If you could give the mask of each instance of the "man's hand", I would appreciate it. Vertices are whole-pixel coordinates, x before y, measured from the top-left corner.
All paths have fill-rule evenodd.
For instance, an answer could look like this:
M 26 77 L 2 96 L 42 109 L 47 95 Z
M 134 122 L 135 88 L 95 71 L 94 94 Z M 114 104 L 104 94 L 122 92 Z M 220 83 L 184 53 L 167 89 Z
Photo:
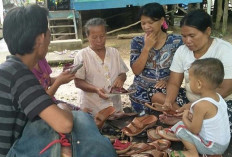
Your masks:
M 72 74 L 68 71 L 63 71 L 65 72 L 61 72 L 60 74 L 56 79 L 56 80 L 60 85 L 68 83 L 75 78 L 75 74 Z

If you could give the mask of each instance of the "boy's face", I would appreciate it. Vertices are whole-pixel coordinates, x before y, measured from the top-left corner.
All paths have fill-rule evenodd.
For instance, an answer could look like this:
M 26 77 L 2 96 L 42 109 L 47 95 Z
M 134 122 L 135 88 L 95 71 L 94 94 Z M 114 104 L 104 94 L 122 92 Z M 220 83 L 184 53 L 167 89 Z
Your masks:
M 190 89 L 191 89 L 193 93 L 198 94 L 199 94 L 199 91 L 200 89 L 199 86 L 200 88 L 199 83 L 200 80 L 193 74 L 193 70 L 191 67 L 189 70 L 189 77 Z

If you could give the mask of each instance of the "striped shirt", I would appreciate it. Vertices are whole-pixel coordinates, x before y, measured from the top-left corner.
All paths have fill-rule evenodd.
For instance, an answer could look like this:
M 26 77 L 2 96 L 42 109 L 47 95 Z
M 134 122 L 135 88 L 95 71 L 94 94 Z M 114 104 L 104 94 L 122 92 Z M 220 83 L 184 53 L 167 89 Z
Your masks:
M 32 121 L 38 118 L 38 114 L 47 107 L 54 103 L 50 97 L 46 93 L 44 89 L 40 84 L 32 72 L 28 68 L 27 66 L 23 64 L 19 58 L 15 56 L 8 56 L 6 61 L 0 65 L 0 157 L 5 156 L 8 152 L 10 148 L 17 138 L 19 138 L 22 132 L 27 121 L 30 120 Z

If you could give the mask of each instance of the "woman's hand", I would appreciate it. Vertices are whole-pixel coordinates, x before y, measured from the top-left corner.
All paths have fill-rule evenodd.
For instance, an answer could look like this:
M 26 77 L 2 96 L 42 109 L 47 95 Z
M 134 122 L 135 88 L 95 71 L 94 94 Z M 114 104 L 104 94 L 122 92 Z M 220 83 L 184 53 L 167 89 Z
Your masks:
M 167 84 L 167 81 L 163 80 L 161 80 L 157 82 L 154 87 L 157 88 L 166 88 Z
M 105 93 L 107 92 L 102 88 L 100 90 L 99 87 L 96 91 L 98 92 L 96 92 L 99 96 L 99 97 L 105 100 L 109 98 Z
M 148 49 L 149 50 L 154 46 L 157 41 L 157 35 L 156 35 L 153 33 L 147 35 L 146 33 L 144 37 L 145 43 L 144 47 Z
M 123 81 L 119 75 L 115 80 L 113 86 L 111 87 L 115 87 L 122 88 L 124 83 L 124 79 Z
M 115 80 L 112 87 L 122 88 L 124 83 L 126 79 L 126 74 L 124 73 L 120 73 L 122 74 L 119 74 L 117 78 Z

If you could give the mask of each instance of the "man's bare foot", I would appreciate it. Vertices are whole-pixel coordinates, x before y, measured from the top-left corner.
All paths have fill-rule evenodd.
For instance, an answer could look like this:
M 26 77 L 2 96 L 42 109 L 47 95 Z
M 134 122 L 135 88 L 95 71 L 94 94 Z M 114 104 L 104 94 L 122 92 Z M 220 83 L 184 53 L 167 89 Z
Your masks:
M 168 125 L 174 125 L 178 122 L 181 121 L 182 118 L 180 117 L 170 116 L 164 115 L 166 114 L 163 114 L 159 115 L 159 118 L 160 122 L 161 122 Z

